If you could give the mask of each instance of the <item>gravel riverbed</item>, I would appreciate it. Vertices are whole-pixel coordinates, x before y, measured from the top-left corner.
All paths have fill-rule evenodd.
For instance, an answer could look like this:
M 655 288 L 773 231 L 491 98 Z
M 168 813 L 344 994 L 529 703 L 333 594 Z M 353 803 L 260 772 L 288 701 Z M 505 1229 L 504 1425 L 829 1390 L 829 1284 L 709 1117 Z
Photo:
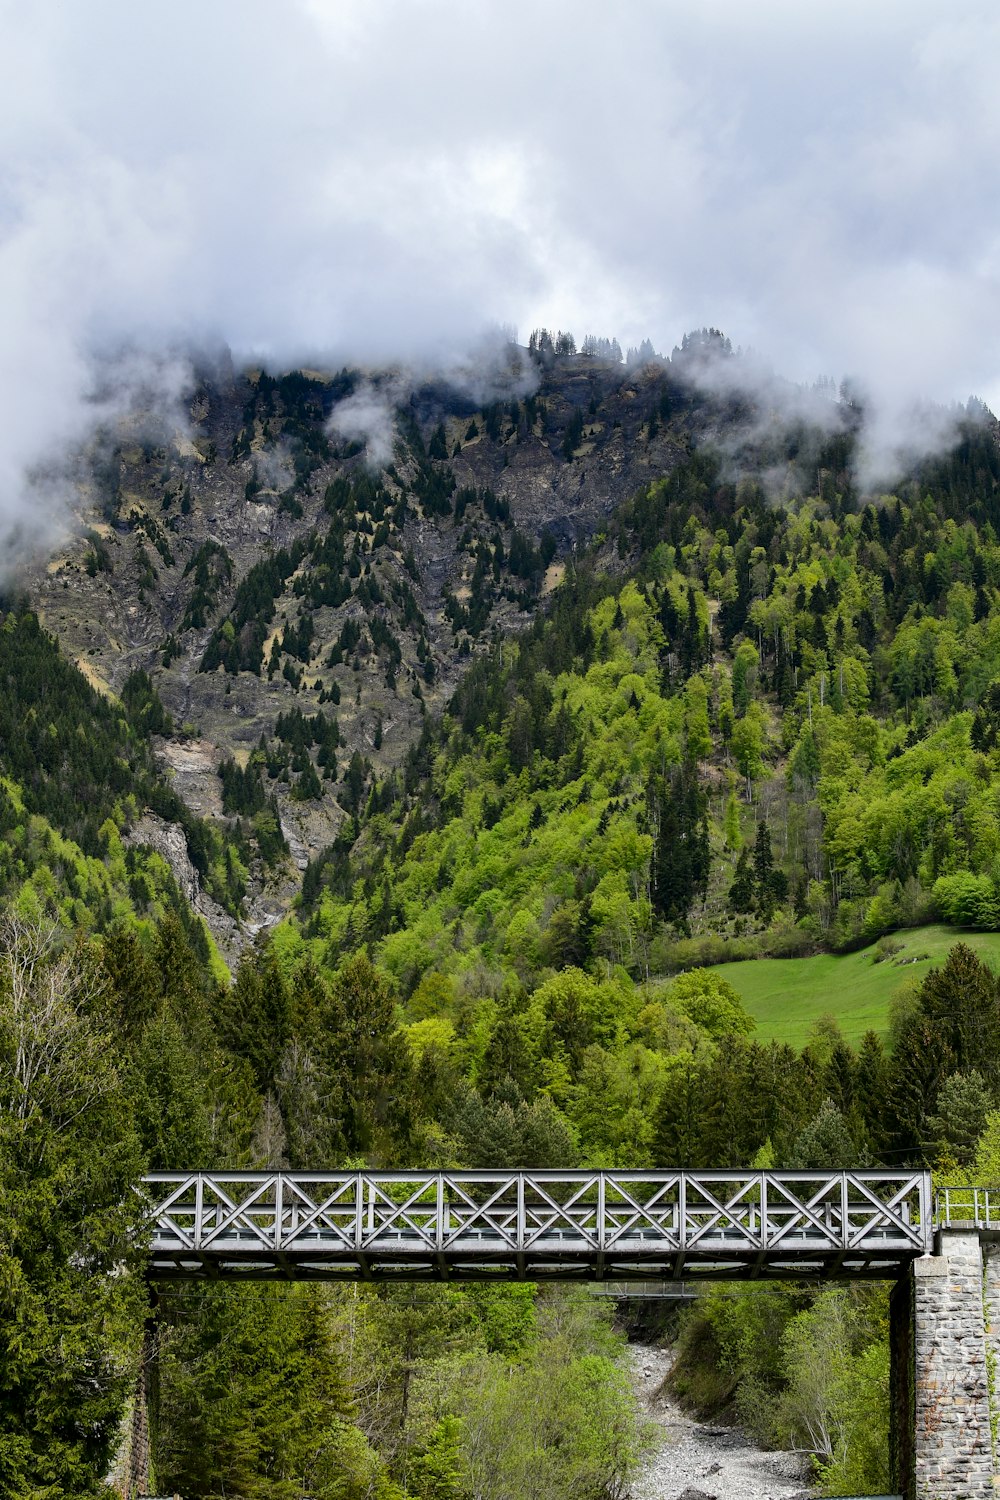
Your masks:
M 691 1419 L 661 1387 L 673 1361 L 669 1351 L 641 1345 L 629 1346 L 635 1387 L 647 1415 L 661 1429 L 661 1442 L 649 1457 L 632 1488 L 632 1500 L 811 1500 L 805 1464 L 801 1456 L 759 1449 L 740 1429 L 703 1423 Z

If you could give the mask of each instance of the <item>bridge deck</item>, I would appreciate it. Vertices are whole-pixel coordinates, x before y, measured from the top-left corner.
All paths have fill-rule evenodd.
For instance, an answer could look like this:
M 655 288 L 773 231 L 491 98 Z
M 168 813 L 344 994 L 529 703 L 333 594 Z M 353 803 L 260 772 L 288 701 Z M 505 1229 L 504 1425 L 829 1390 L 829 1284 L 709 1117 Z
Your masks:
M 915 1257 L 930 1252 L 933 1234 L 930 1175 L 917 1172 L 464 1171 L 460 1172 L 250 1173 L 155 1173 L 145 1179 L 151 1233 L 149 1273 L 153 1279 L 217 1278 L 351 1280 L 671 1280 L 773 1278 L 896 1278 Z

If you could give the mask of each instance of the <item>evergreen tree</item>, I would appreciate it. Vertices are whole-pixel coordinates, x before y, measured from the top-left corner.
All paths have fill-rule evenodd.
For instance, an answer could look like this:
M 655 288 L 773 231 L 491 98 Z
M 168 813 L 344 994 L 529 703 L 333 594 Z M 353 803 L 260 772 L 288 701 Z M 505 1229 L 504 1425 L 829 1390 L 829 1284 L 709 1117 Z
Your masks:
M 193 1284 L 180 1288 L 166 1305 L 160 1356 L 160 1400 L 155 1427 L 155 1466 L 160 1485 L 200 1500 L 235 1494 L 251 1500 L 307 1494 L 340 1494 L 359 1500 L 363 1493 L 356 1441 L 347 1426 L 353 1410 L 331 1305 L 314 1287 L 261 1285 L 221 1286 Z
M 747 913 L 753 910 L 754 902 L 754 880 L 748 848 L 744 847 L 740 853 L 733 881 L 729 891 L 728 902 L 730 909 L 737 913 Z
M 109 996 L 115 1008 L 116 1018 L 124 1034 L 131 1038 L 141 1035 L 145 1026 L 158 1011 L 161 999 L 161 980 L 156 964 L 147 951 L 134 926 L 119 921 L 104 934 L 101 943 L 101 961 Z
M 236 1055 L 246 1058 L 252 1069 L 258 1089 L 263 1093 L 272 1086 L 278 1061 L 288 1039 L 290 1030 L 290 997 L 275 956 L 269 944 L 265 943 L 261 949 L 248 951 L 240 962 L 234 984 L 220 1002 L 217 1013 L 217 1026 L 222 1041 Z
M 145 1302 L 131 1193 L 143 1166 L 109 1013 L 88 953 L 62 946 L 52 929 L 8 915 L 0 924 L 0 1204 L 0 1490 L 8 1495 L 103 1496 L 137 1356 L 137 1337 Z
M 787 877 L 774 865 L 769 827 L 765 819 L 758 823 L 753 856 L 753 875 L 755 908 L 763 922 L 769 921 L 776 905 L 787 897 L 788 887 Z
M 753 855 L 753 864 L 754 880 L 759 900 L 761 895 L 770 889 L 770 882 L 774 867 L 769 826 L 765 820 L 761 820 L 757 826 Z
M 918 1011 L 905 1026 L 895 1045 L 889 1067 L 886 1112 L 887 1133 L 895 1150 L 916 1157 L 928 1136 L 927 1120 L 934 1112 L 941 1086 L 946 1078 L 957 1070 L 957 1059 L 942 1030 Z
M 741 828 L 738 803 L 734 794 L 731 792 L 726 802 L 724 821 L 724 835 L 727 848 L 737 852 L 741 850 L 744 842 Z
M 148 1024 L 133 1059 L 131 1082 L 135 1123 L 151 1170 L 210 1169 L 215 1165 L 209 1118 L 209 1100 L 201 1061 L 177 1021 L 171 1014 L 164 1014 Z
M 826 1099 L 815 1117 L 796 1138 L 788 1159 L 790 1167 L 823 1170 L 838 1170 L 863 1165 L 843 1114 L 831 1100 Z
M 944 1080 L 939 1091 L 935 1113 L 927 1119 L 928 1138 L 925 1147 L 928 1157 L 947 1155 L 963 1166 L 971 1162 L 994 1102 L 982 1076 L 975 1068 L 965 1073 L 954 1073 Z
M 944 965 L 928 974 L 922 984 L 920 999 L 922 1014 L 934 1025 L 940 1028 L 941 1034 L 954 1054 L 960 1069 L 974 1068 L 980 1071 L 987 1083 L 994 1088 L 1000 1085 L 1000 988 L 993 973 L 966 944 L 958 943 L 949 952 Z
M 523 1094 L 529 1094 L 533 1087 L 534 1064 L 522 1030 L 513 1016 L 501 1016 L 491 1031 L 478 1073 L 477 1083 L 480 1091 L 486 1098 L 509 1079 Z
M 665 779 L 654 779 L 650 786 L 649 801 L 658 829 L 653 852 L 653 906 L 659 916 L 682 927 L 686 926 L 688 912 L 697 899 L 704 899 L 707 892 L 710 867 L 710 857 L 705 794 L 698 786 L 696 770 L 690 762 Z
M 338 1093 L 343 1101 L 342 1132 L 349 1153 L 369 1152 L 387 1157 L 406 1143 L 412 1124 L 412 1066 L 409 1051 L 396 1026 L 394 998 L 386 980 L 364 953 L 357 953 L 344 964 L 332 986 L 330 1028 L 325 1039 L 326 1057 L 338 1076 Z
M 660 1104 L 654 1120 L 653 1158 L 657 1169 L 693 1168 L 707 1165 L 702 1142 L 704 1130 L 705 1072 L 702 1066 L 689 1059 L 680 1059 L 668 1076 Z
M 839 1038 L 834 1044 L 829 1060 L 824 1071 L 824 1081 L 829 1099 L 844 1117 L 849 1116 L 854 1106 L 855 1098 L 855 1081 L 857 1070 L 857 1064 L 853 1051 Z
M 854 1073 L 854 1106 L 864 1125 L 870 1145 L 877 1154 L 881 1149 L 885 1134 L 888 1064 L 884 1048 L 877 1034 L 870 1030 L 864 1035 L 857 1057 Z

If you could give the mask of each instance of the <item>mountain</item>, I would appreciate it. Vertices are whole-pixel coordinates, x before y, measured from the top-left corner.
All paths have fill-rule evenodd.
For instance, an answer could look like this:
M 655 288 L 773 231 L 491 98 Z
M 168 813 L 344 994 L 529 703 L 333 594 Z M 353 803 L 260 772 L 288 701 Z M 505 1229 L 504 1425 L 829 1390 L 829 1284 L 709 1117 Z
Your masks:
M 329 845 L 369 784 L 399 762 L 420 731 L 424 715 L 446 705 L 470 659 L 529 624 L 557 584 L 568 560 L 606 526 L 617 505 L 679 461 L 712 405 L 662 362 L 629 369 L 597 356 L 538 354 L 530 362 L 516 350 L 507 367 L 486 372 L 487 401 L 437 381 L 403 393 L 393 373 L 234 372 L 226 366 L 203 375 L 175 430 L 150 416 L 94 442 L 80 496 L 80 535 L 26 581 L 41 620 L 96 689 L 117 695 L 134 672 L 147 672 L 168 714 L 154 742 L 157 760 L 193 813 L 219 823 L 276 812 L 298 868 Z M 331 428 L 331 414 L 362 395 L 392 434 L 383 464 Z M 251 882 L 261 901 L 256 921 L 274 920 L 295 893 L 292 874 L 265 848 Z
M 880 757 L 899 754 L 940 710 L 974 705 L 988 679 L 992 647 L 981 637 L 995 597 L 997 424 L 972 410 L 952 452 L 914 469 L 872 508 L 855 482 L 863 413 L 855 396 L 765 381 L 713 330 L 687 336 L 668 362 L 649 356 L 626 367 L 593 339 L 586 355 L 544 335 L 460 383 L 404 381 L 400 372 L 234 371 L 224 362 L 202 373 L 176 430 L 151 416 L 96 441 L 84 472 L 81 536 L 26 581 L 37 614 L 96 689 L 114 694 L 145 680 L 162 709 L 148 724 L 157 764 L 193 816 L 242 841 L 244 874 L 232 921 L 212 919 L 228 953 L 287 912 L 306 870 L 309 901 L 325 851 L 352 845 L 373 790 L 399 769 L 431 719 L 457 701 L 469 729 L 467 670 L 474 660 L 504 662 L 502 645 L 545 616 L 565 574 L 635 580 L 665 639 L 653 649 L 668 719 L 703 680 L 710 721 L 697 793 L 718 831 L 738 798 L 781 818 L 782 863 L 801 922 L 811 887 L 822 886 L 809 942 L 847 928 L 839 903 L 843 877 L 814 825 L 848 827 L 819 786 L 823 724 L 868 708 L 879 723 Z M 662 908 L 705 932 L 740 937 L 725 903 L 742 834 L 730 827 L 698 903 Z M 917 848 L 905 859 L 875 867 L 847 851 L 855 894 L 918 877 Z M 169 826 L 149 832 L 183 882 L 191 879 Z M 921 876 L 924 887 L 949 871 L 942 855 Z M 670 757 L 687 755 L 689 733 L 680 724 Z M 852 914 L 857 932 L 878 933 L 879 920 Z M 942 672 L 951 686 L 927 711 Z M 904 837 L 925 843 L 926 826 Z
M 0 1469 L 15 1489 L 99 1495 L 143 1352 L 148 1303 L 129 1187 L 144 1168 L 506 1167 L 928 1164 L 994 1181 L 1000 1116 L 1000 983 L 961 940 L 856 1048 L 824 1017 L 801 1049 L 762 1040 L 720 960 L 855 948 L 881 937 L 875 960 L 892 959 L 894 929 L 927 921 L 1000 931 L 1000 444 L 996 422 L 978 406 L 953 415 L 954 445 L 872 494 L 862 489 L 866 412 L 856 396 L 766 381 L 708 329 L 673 353 L 627 365 L 594 343 L 583 356 L 547 335 L 471 381 L 408 383 L 399 372 L 203 372 L 177 437 L 154 412 L 98 439 L 82 461 L 81 533 L 0 603 L 0 1056 L 0 1235 L 11 1270 L 0 1286 Z M 159 1483 L 187 1494 L 460 1497 L 483 1454 L 498 1497 L 524 1493 L 521 1451 L 541 1454 L 530 1484 L 545 1494 L 623 1493 L 643 1443 L 621 1368 L 622 1343 L 579 1289 L 234 1287 L 189 1287 L 157 1305 L 160 1382 L 152 1430 Z M 822 1339 L 838 1446 L 822 1455 L 831 1488 L 887 1489 L 888 1356 L 885 1290 L 747 1288 L 706 1292 L 686 1321 L 677 1383 L 704 1410 L 742 1399 L 762 1440 L 809 1446 L 814 1374 L 794 1354 Z

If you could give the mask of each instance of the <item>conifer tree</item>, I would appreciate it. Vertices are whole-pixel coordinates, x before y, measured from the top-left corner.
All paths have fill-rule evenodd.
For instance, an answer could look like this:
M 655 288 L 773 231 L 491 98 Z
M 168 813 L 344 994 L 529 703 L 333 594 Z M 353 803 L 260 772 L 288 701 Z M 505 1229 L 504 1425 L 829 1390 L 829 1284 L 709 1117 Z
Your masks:
M 938 1095 L 935 1112 L 927 1121 L 928 1139 L 924 1147 L 931 1161 L 946 1154 L 962 1165 L 970 1163 L 983 1132 L 992 1104 L 992 1097 L 980 1072 L 974 1068 L 965 1073 L 954 1073 L 944 1080 Z
M 737 913 L 749 913 L 754 907 L 754 881 L 748 848 L 744 847 L 740 853 L 733 881 L 730 888 L 728 899 L 730 910 Z
M 788 1158 L 790 1167 L 801 1169 L 838 1170 L 860 1165 L 857 1149 L 843 1114 L 829 1098 L 824 1101 L 819 1111 L 795 1140 Z
M 117 1059 L 110 1012 L 89 953 L 61 943 L 54 929 L 9 915 L 0 924 L 0 1204 L 0 1490 L 9 1495 L 102 1496 L 138 1351 L 129 1331 L 139 1332 L 145 1302 L 131 1193 L 142 1168 L 139 1143 L 132 1125 L 124 1071 Z
M 240 963 L 233 986 L 224 996 L 218 1008 L 217 1022 L 220 1038 L 230 1050 L 250 1063 L 258 1089 L 263 1093 L 271 1087 L 279 1058 L 288 1039 L 290 1028 L 290 997 L 275 956 L 269 944 L 265 944 L 261 949 L 247 951 Z

